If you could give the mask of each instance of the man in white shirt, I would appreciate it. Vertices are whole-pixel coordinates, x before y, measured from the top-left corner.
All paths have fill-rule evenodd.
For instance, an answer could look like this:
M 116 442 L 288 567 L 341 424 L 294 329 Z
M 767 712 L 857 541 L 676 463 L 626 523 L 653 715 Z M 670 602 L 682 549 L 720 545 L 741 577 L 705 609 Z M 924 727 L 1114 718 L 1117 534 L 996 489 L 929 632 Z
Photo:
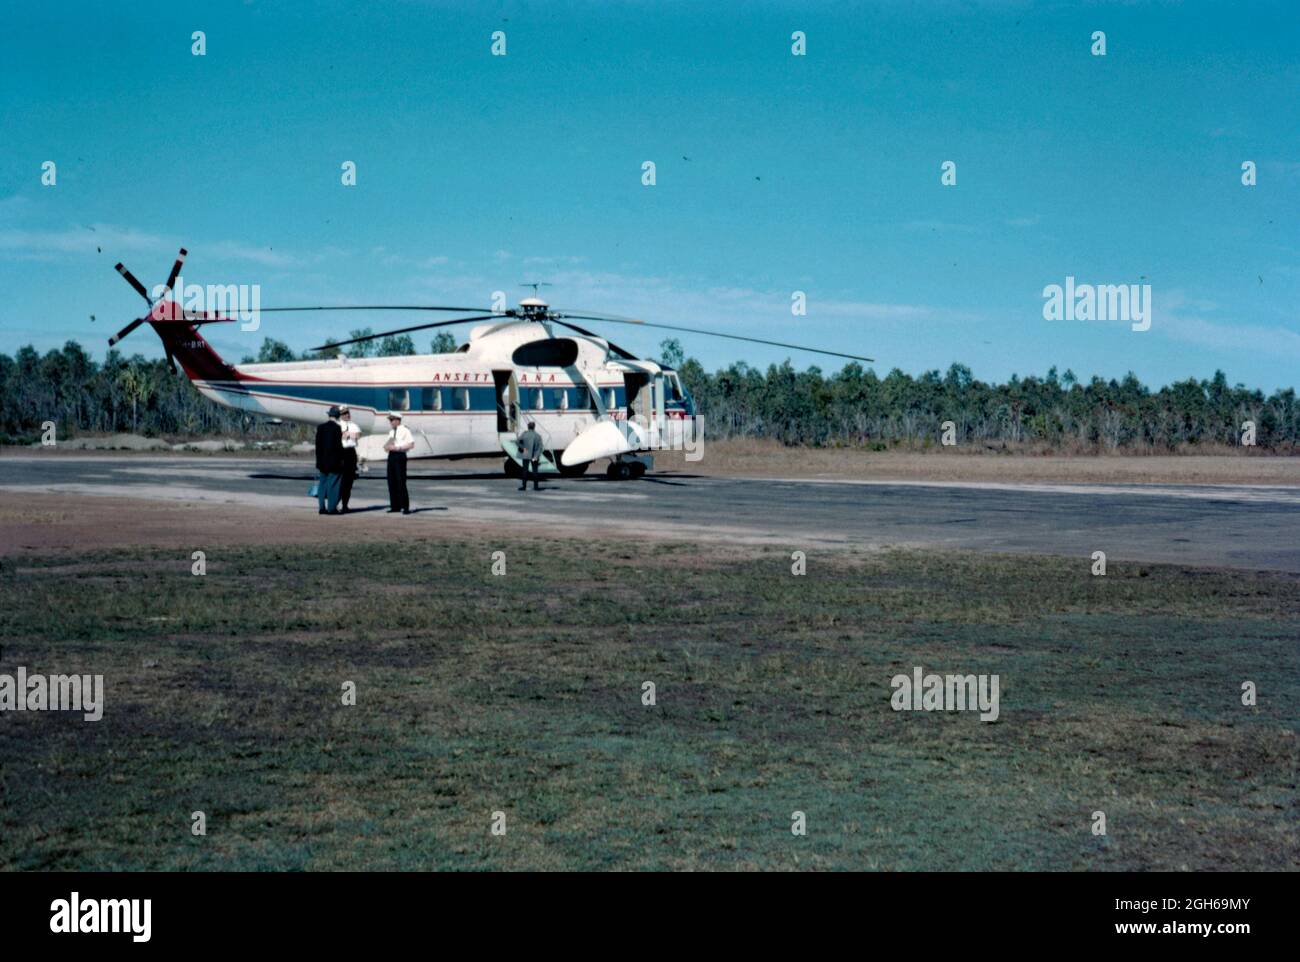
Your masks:
M 404 514 L 410 514 L 406 477 L 407 452 L 414 447 L 414 440 L 410 430 L 403 425 L 401 412 L 391 411 L 388 416 L 390 431 L 383 449 L 388 452 L 387 465 L 387 478 L 390 501 L 389 513 L 400 511 Z
M 357 476 L 358 462 L 357 444 L 362 434 L 360 427 L 351 419 L 349 407 L 345 406 L 340 409 L 340 425 L 342 429 L 342 442 L 344 463 L 340 489 L 340 505 L 342 513 L 347 513 L 354 480 Z

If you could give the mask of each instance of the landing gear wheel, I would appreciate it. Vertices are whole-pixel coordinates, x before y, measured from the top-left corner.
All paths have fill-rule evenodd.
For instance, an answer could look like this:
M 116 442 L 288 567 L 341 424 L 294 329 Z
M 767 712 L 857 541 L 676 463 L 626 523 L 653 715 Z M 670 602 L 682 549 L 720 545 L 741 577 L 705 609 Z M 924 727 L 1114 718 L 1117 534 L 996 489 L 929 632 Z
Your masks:
M 638 479 L 644 476 L 646 472 L 646 466 L 639 462 L 634 462 L 630 465 L 631 475 L 632 479 Z
M 630 465 L 624 462 L 618 461 L 612 461 L 609 465 L 606 472 L 609 479 L 622 481 L 632 478 L 632 471 Z
M 507 457 L 504 462 L 504 472 L 507 477 L 517 479 L 522 477 L 522 470 L 518 464 L 512 459 Z

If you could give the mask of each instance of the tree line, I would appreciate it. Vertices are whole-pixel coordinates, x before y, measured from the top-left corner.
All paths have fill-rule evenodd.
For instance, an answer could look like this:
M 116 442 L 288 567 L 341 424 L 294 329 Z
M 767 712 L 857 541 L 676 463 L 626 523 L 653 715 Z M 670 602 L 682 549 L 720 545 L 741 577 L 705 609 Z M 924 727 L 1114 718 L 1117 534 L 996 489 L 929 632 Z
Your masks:
M 1061 373 L 1053 366 L 1044 377 L 1012 375 L 1004 384 L 979 382 L 966 365 L 953 363 L 944 374 L 935 369 L 914 377 L 896 368 L 883 377 L 855 362 L 828 376 L 813 366 L 799 372 L 787 361 L 761 371 L 742 362 L 709 374 L 670 340 L 664 343 L 664 360 L 679 371 L 700 412 L 706 415 L 706 438 L 772 438 L 787 444 L 873 446 L 941 444 L 946 431 L 956 443 L 1074 451 L 1178 451 L 1194 445 L 1240 445 L 1247 439 L 1263 449 L 1294 451 L 1300 438 L 1300 404 L 1292 387 L 1268 395 L 1240 384 L 1231 385 L 1221 370 L 1207 380 L 1187 379 L 1153 390 L 1131 373 L 1119 380 L 1094 377 L 1084 383 L 1070 370 Z
M 879 447 L 939 445 L 946 434 L 958 443 L 1074 451 L 1176 451 L 1195 446 L 1240 445 L 1251 430 L 1257 447 L 1290 453 L 1300 447 L 1300 409 L 1294 388 L 1266 394 L 1229 381 L 1221 370 L 1205 381 L 1191 378 L 1153 390 L 1130 373 L 1122 379 L 1080 381 L 1072 371 L 1052 368 L 1043 376 L 1012 377 L 1003 384 L 980 382 L 964 364 L 913 376 L 895 368 L 883 377 L 854 362 L 829 375 L 812 366 L 798 371 L 789 361 L 761 370 L 740 362 L 710 373 L 672 338 L 660 345 L 664 362 L 678 370 L 706 423 L 706 439 L 763 438 L 793 444 Z M 59 437 L 125 432 L 179 438 L 220 435 L 250 440 L 306 438 L 305 426 L 272 423 L 204 400 L 183 375 L 172 373 L 166 362 L 111 350 L 98 362 L 73 340 L 60 349 L 41 354 L 29 345 L 0 358 L 0 443 L 31 443 L 39 438 L 44 422 L 55 422 Z M 350 357 L 411 355 L 417 347 L 408 334 L 345 346 Z M 244 363 L 306 360 L 282 342 L 268 337 Z M 442 331 L 430 346 L 435 354 L 455 350 L 456 339 Z M 350 333 L 348 339 L 370 335 L 364 328 Z

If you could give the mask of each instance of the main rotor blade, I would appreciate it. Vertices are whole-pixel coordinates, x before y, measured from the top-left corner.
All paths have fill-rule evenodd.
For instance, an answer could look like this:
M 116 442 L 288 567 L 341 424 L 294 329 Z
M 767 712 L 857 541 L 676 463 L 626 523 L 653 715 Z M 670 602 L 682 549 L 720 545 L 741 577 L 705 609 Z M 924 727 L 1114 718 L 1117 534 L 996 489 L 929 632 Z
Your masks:
M 862 356 L 793 344 L 726 333 L 659 323 L 647 322 L 642 320 L 609 316 L 568 314 L 564 313 L 557 317 L 572 318 L 641 326 L 716 337 L 780 347 L 789 349 L 874 363 L 874 359 Z
M 582 314 L 562 312 L 557 312 L 559 316 L 570 317 L 592 320 L 605 320 L 613 322 L 642 323 L 640 319 L 621 315 L 605 314 L 600 314 L 584 311 Z
M 583 335 L 604 340 L 611 350 L 622 359 L 629 360 L 639 360 L 635 355 L 598 334 L 578 326 L 556 318 L 553 322 Z
M 490 313 L 492 308 L 472 307 L 459 307 L 416 305 L 347 305 L 343 306 L 300 306 L 259 308 L 262 313 L 273 312 L 332 311 L 440 311 L 463 312 L 479 312 Z
M 166 291 L 171 291 L 183 265 L 184 260 L 188 254 L 186 248 L 180 248 L 178 257 L 175 262 L 167 279 L 165 287 Z
M 311 348 L 314 351 L 330 350 L 349 345 L 421 330 L 429 329 L 476 321 L 509 319 L 497 314 L 486 315 L 454 319 L 413 326 L 359 337 Z
M 147 290 L 123 264 L 120 262 L 115 265 L 115 269 L 142 297 L 148 303 L 152 306 L 153 302 Z

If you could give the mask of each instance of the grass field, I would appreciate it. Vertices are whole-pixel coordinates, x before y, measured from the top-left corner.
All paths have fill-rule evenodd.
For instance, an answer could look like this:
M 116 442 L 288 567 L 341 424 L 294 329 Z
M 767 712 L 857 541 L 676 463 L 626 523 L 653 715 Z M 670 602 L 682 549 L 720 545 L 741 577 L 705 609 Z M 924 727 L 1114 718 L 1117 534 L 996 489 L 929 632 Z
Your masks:
M 789 553 L 553 541 L 481 541 L 349 546 L 225 548 L 209 553 L 205 577 L 192 576 L 189 553 L 150 549 L 3 559 L 0 672 L 91 672 L 105 675 L 106 707 L 98 724 L 69 713 L 0 713 L 0 869 L 1300 869 L 1300 583 L 1288 576 L 1118 565 L 1093 578 L 1085 561 L 910 553 L 811 555 L 805 577 L 791 575 Z M 889 678 L 917 666 L 939 672 L 999 674 L 1001 716 L 891 711 Z M 1241 705 L 1242 681 L 1258 684 L 1259 706 Z M 190 814 L 206 812 L 207 836 L 190 835 Z M 794 810 L 807 813 L 808 836 L 790 833 Z M 1090 814 L 1105 811 L 1108 835 L 1092 835 Z M 655 682 L 658 705 L 642 706 L 642 682 Z M 489 571 L 494 550 L 506 552 L 506 576 Z M 506 812 L 506 835 L 491 835 L 492 812 Z M 357 684 L 356 706 L 340 703 L 345 680 Z

